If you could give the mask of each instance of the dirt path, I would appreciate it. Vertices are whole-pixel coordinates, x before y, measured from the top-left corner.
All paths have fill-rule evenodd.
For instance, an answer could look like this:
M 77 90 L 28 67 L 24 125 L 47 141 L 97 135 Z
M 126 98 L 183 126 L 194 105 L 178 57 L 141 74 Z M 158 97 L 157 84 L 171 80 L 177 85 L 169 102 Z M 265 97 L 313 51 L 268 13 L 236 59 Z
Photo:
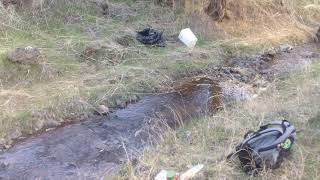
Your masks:
M 302 68 L 308 66 L 312 61 L 320 59 L 319 48 L 314 44 L 308 44 L 300 47 L 296 47 L 292 50 L 273 53 L 267 53 L 255 57 L 230 59 L 225 67 L 213 67 L 199 73 L 200 75 L 177 86 L 175 92 L 154 96 L 149 96 L 134 104 L 113 113 L 108 117 L 90 120 L 77 124 L 70 125 L 30 138 L 23 142 L 19 143 L 0 155 L 0 179 L 96 179 L 100 179 L 117 171 L 121 165 L 139 155 L 143 149 L 156 139 L 157 135 L 167 124 L 174 128 L 195 117 L 204 115 L 236 101 L 247 100 L 256 96 L 272 79 Z

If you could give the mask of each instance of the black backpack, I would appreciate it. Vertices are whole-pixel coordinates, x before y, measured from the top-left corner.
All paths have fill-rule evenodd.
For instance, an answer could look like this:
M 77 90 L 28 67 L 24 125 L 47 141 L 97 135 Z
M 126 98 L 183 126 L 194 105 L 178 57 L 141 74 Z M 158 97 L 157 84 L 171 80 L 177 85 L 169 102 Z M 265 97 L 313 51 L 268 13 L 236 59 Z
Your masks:
M 231 158 L 236 156 L 240 160 L 240 164 L 243 170 L 247 173 L 256 173 L 263 169 L 268 168 L 274 169 L 280 166 L 284 158 L 290 154 L 292 147 L 296 137 L 296 131 L 294 126 L 290 124 L 286 119 L 281 121 L 274 121 L 270 123 L 260 127 L 259 131 L 249 131 L 244 137 L 240 144 L 236 147 L 236 151 L 228 156 L 227 159 L 231 160 Z

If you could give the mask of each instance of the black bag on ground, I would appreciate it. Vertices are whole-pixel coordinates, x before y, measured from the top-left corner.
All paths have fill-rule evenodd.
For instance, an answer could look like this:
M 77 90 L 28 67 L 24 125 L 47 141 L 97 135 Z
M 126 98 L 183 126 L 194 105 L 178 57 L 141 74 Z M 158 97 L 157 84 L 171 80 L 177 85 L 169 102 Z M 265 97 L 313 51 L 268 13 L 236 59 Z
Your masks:
M 165 46 L 165 42 L 163 36 L 163 32 L 160 32 L 151 28 L 147 28 L 142 31 L 138 32 L 137 31 L 137 35 L 136 39 L 140 42 L 144 44 L 151 45 L 156 45 L 162 47 L 164 47 Z
M 288 156 L 291 152 L 291 149 L 296 137 L 295 127 L 285 120 L 280 121 L 275 121 L 268 124 L 260 127 L 259 131 L 251 131 L 247 133 L 242 141 L 236 148 L 236 152 L 229 155 L 228 159 L 235 156 L 239 158 L 241 166 L 246 173 L 254 173 L 266 168 L 276 169 L 280 166 L 284 158 Z

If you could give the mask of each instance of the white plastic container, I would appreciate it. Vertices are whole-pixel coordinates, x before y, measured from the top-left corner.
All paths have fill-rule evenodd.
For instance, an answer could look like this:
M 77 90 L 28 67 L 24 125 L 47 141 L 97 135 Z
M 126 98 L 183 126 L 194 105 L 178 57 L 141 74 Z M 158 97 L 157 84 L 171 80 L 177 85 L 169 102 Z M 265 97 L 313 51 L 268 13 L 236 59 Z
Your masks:
M 181 31 L 179 35 L 179 38 L 181 42 L 185 44 L 187 47 L 192 48 L 195 46 L 198 40 L 197 38 L 191 30 L 190 28 L 188 28 L 181 30 Z

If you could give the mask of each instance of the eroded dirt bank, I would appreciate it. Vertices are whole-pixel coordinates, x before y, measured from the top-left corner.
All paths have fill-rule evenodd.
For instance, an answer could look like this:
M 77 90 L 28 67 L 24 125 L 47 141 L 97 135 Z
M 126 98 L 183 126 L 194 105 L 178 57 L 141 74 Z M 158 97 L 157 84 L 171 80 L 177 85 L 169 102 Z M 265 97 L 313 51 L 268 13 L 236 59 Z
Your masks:
M 268 85 L 274 78 L 308 66 L 314 60 L 319 60 L 320 56 L 318 46 L 314 44 L 308 44 L 303 46 L 290 49 L 283 49 L 272 52 L 266 52 L 261 55 L 251 57 L 230 59 L 222 67 L 210 67 L 202 72 L 198 72 L 199 76 L 185 80 L 175 87 L 175 91 L 161 95 L 145 97 L 137 103 L 129 105 L 127 108 L 116 111 L 108 117 L 90 120 L 77 124 L 70 125 L 30 138 L 23 142 L 19 143 L 0 155 L 0 179 L 98 179 L 116 172 L 122 164 L 132 159 L 148 146 L 161 130 L 167 124 L 171 127 L 175 128 L 195 117 L 201 117 L 233 102 L 251 99 L 258 95 L 260 91 L 265 90 Z

